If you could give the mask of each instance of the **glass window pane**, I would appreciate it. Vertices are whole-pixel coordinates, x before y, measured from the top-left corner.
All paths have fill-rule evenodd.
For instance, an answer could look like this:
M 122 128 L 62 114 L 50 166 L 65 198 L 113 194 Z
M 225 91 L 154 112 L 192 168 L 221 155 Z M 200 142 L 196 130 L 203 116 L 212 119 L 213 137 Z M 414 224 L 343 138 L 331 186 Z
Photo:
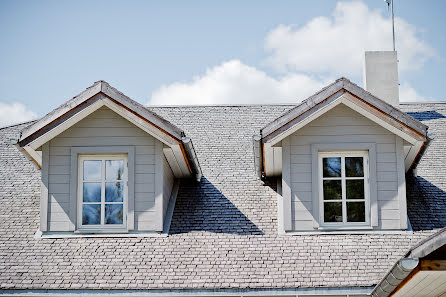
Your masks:
M 83 179 L 86 180 L 101 180 L 101 165 L 102 161 L 100 160 L 84 160 L 83 163 Z
M 325 202 L 324 205 L 324 222 L 342 222 L 342 203 L 340 202 Z
M 363 177 L 364 175 L 363 161 L 363 157 L 346 157 L 345 160 L 345 164 L 346 176 L 349 177 Z
M 346 198 L 349 199 L 364 199 L 364 180 L 362 179 L 360 180 L 346 180 Z
M 323 177 L 341 177 L 341 158 L 323 158 Z
M 106 183 L 105 186 L 105 201 L 108 202 L 121 202 L 123 201 L 124 183 L 120 182 L 115 182 L 113 183 Z
M 101 183 L 96 183 L 84 182 L 83 185 L 83 202 L 100 202 L 101 200 Z
M 342 187 L 341 180 L 324 180 L 323 183 L 323 194 L 324 200 L 341 200 L 342 198 Z
M 123 224 L 123 205 L 121 204 L 106 204 L 105 207 L 105 223 L 108 224 Z
M 350 222 L 365 222 L 365 202 L 347 202 L 347 221 Z
M 124 160 L 107 160 L 105 161 L 106 171 L 106 180 L 121 180 L 123 179 L 124 167 Z
M 82 224 L 85 225 L 96 225 L 100 224 L 101 216 L 101 205 L 99 204 L 84 204 L 82 207 Z

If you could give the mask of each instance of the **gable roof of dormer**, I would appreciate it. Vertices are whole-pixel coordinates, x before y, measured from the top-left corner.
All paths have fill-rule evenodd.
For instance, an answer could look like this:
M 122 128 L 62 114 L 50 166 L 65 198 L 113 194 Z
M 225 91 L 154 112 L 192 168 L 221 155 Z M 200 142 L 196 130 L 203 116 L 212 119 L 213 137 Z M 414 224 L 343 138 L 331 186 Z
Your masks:
M 263 147 L 263 154 L 262 158 L 257 157 L 256 160 L 264 163 L 256 166 L 259 171 L 263 164 L 264 171 L 267 176 L 280 175 L 281 171 L 281 164 L 278 164 L 280 160 L 270 161 L 281 154 L 273 151 L 275 146 L 279 146 L 282 140 L 333 108 L 339 104 L 344 104 L 410 143 L 414 148 L 406 158 L 406 170 L 408 170 L 413 163 L 419 156 L 428 141 L 427 126 L 400 110 L 375 96 L 343 77 L 342 77 L 305 100 L 298 105 L 266 125 L 260 131 L 260 137 Z
M 19 145 L 28 152 L 40 167 L 41 161 L 39 155 L 35 153 L 44 144 L 86 117 L 103 106 L 107 107 L 134 124 L 163 143 L 165 146 L 164 153 L 169 163 L 175 162 L 177 164 L 170 164 L 174 171 L 175 177 L 185 177 L 195 175 L 197 179 L 201 178 L 201 170 L 191 141 L 181 129 L 127 96 L 111 86 L 106 82 L 101 80 L 96 82 L 81 93 L 66 102 L 29 126 L 22 131 L 19 140 Z

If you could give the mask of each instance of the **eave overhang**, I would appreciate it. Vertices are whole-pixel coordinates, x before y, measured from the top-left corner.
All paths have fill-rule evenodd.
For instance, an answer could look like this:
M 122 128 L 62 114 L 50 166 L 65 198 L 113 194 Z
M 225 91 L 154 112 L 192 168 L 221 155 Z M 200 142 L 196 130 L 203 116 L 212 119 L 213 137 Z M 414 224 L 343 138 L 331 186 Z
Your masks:
M 81 93 L 46 115 L 22 131 L 18 143 L 21 148 L 41 167 L 41 159 L 36 151 L 40 150 L 41 146 L 86 117 L 103 106 L 107 107 L 134 124 L 163 143 L 165 147 L 163 150 L 175 176 L 180 178 L 195 176 L 198 181 L 201 177 L 201 171 L 196 154 L 189 138 L 186 144 L 184 141 L 185 137 L 185 132 L 174 125 L 123 94 L 104 81 L 98 81 Z
M 443 228 L 424 240 L 417 244 L 408 251 L 404 257 L 397 261 L 376 286 L 372 292 L 371 296 L 376 297 L 385 297 L 392 296 L 396 297 L 435 296 L 443 296 L 446 292 L 446 228 Z
M 344 104 L 405 140 L 409 145 L 405 160 L 405 164 L 406 172 L 411 167 L 415 159 L 419 158 L 428 140 L 427 132 L 428 127 L 422 123 L 405 113 L 380 99 L 344 78 L 340 78 L 332 84 L 305 100 L 300 104 L 265 126 L 260 131 L 262 157 L 258 158 L 262 163 L 258 167 L 262 168 L 264 176 L 276 176 L 281 174 L 281 141 L 323 114 L 340 104 Z

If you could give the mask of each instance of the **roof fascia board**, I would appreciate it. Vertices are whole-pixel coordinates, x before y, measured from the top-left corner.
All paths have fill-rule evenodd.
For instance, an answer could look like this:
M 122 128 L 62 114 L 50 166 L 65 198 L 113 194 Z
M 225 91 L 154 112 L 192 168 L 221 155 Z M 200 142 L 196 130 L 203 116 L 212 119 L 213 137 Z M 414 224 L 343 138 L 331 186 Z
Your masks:
M 101 82 L 101 91 L 106 95 L 112 99 L 115 100 L 135 113 L 140 115 L 145 118 L 158 128 L 163 130 L 178 140 L 181 140 L 182 135 L 183 131 L 171 123 L 149 110 L 145 107 L 137 102 L 128 97 L 116 89 L 112 87 L 106 82 Z
M 74 97 L 51 112 L 46 115 L 42 118 L 22 131 L 21 140 L 25 139 L 36 132 L 42 129 L 46 126 L 50 124 L 55 120 L 66 113 L 70 112 L 74 108 L 101 92 L 101 86 L 100 82 L 97 82 L 78 95 Z
M 374 96 L 362 88 L 358 86 L 347 80 L 346 80 L 344 85 L 344 89 L 371 105 L 401 122 L 407 126 L 411 128 L 420 134 L 426 136 L 428 127 L 419 121 L 410 116 L 384 101 Z
M 426 141 L 426 136 L 419 134 L 403 125 L 391 117 L 377 110 L 348 93 L 340 99 L 346 105 L 367 118 L 393 133 L 399 136 L 413 145 L 417 144 L 417 141 Z
M 263 142 L 268 143 L 273 146 L 300 129 L 323 114 L 327 112 L 341 103 L 338 99 L 344 95 L 344 92 L 340 91 L 342 92 L 337 92 L 328 98 L 322 103 L 316 105 L 304 113 L 295 118 L 290 122 L 283 126 L 272 134 L 264 137 Z
M 77 112 L 73 114 L 68 115 L 69 118 L 64 117 L 52 122 L 45 130 L 43 134 L 38 133 L 34 136 L 32 135 L 23 139 L 20 143 L 20 145 L 27 145 L 33 149 L 36 150 L 41 146 L 72 126 L 105 105 L 104 101 L 100 99 L 103 97 L 99 94 L 80 110 L 76 110 Z
M 270 143 L 273 146 L 286 137 L 294 133 L 309 123 L 338 105 L 342 103 L 391 132 L 399 136 L 413 145 L 418 145 L 420 141 L 424 142 L 426 137 L 402 125 L 392 118 L 375 109 L 365 103 L 348 92 L 346 92 L 341 95 L 328 98 L 324 103 L 316 106 L 307 113 L 303 114 L 285 126 L 281 129 L 282 133 L 278 134 L 273 134 L 264 138 L 264 142 Z
M 180 142 L 165 131 L 160 129 L 156 126 L 147 121 L 121 106 L 108 97 L 104 95 L 103 101 L 105 106 L 106 106 L 118 114 L 138 127 L 154 137 L 163 143 L 169 146 L 178 145 Z
M 354 97 L 368 105 L 375 108 L 378 111 L 394 119 L 393 123 L 399 128 L 403 126 L 405 130 L 411 130 L 419 134 L 425 138 L 427 135 L 427 126 L 382 100 L 374 96 L 368 92 L 344 78 L 341 78 L 335 82 L 314 95 L 305 100 L 299 105 L 281 116 L 261 129 L 261 134 L 267 143 L 272 139 L 276 139 L 277 136 L 285 131 L 301 120 L 306 118 L 311 110 L 315 108 L 319 105 L 325 105 L 331 103 L 338 92 L 342 90 L 349 93 Z M 279 141 L 278 139 L 275 143 Z
M 328 86 L 310 97 L 297 106 L 291 109 L 287 112 L 281 116 L 265 126 L 261 130 L 261 136 L 266 137 L 278 130 L 289 123 L 294 121 L 297 118 L 325 100 L 342 89 L 344 84 L 342 80 L 337 80 L 336 82 Z

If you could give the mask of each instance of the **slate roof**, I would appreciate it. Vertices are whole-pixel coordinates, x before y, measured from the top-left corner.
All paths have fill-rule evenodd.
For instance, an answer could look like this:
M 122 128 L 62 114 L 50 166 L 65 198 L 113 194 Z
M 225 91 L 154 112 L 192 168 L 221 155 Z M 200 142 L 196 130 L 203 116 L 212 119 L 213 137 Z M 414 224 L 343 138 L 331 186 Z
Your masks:
M 171 227 L 171 233 L 168 237 L 146 238 L 92 238 L 34 239 L 39 219 L 39 172 L 8 139 L 15 136 L 26 124 L 0 129 L 0 289 L 249 289 L 316 287 L 368 286 L 377 284 L 396 260 L 405 255 L 408 249 L 422 239 L 432 234 L 430 230 L 446 226 L 446 156 L 446 104 L 402 105 L 402 109 L 429 126 L 429 131 L 437 136 L 422 159 L 418 169 L 420 177 L 411 179 L 408 189 L 408 210 L 415 233 L 386 234 L 295 236 L 277 234 L 277 199 L 274 179 L 263 183 L 255 177 L 251 136 L 262 127 L 296 105 L 222 106 L 192 107 L 158 107 L 149 109 L 183 129 L 192 138 L 203 172 L 201 184 L 182 180 Z

